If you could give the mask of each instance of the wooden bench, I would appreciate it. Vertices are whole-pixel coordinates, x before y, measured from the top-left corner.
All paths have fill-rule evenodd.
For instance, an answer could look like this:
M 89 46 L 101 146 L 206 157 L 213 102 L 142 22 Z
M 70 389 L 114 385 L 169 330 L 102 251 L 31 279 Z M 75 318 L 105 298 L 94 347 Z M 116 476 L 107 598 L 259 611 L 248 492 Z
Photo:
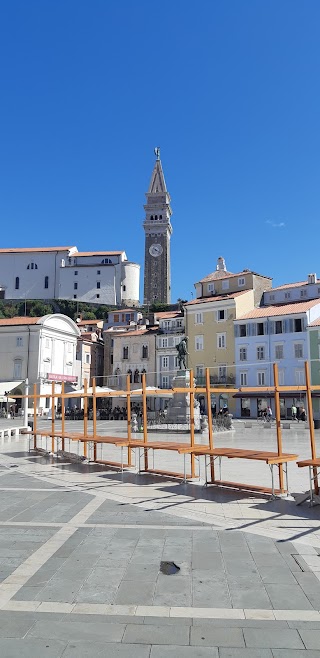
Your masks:
M 192 448 L 182 448 L 178 451 L 183 454 L 185 452 L 199 456 L 205 456 L 205 483 L 236 488 L 268 493 L 273 497 L 280 493 L 285 492 L 275 488 L 274 483 L 274 466 L 285 465 L 286 483 L 286 490 L 288 493 L 288 477 L 287 466 L 288 462 L 297 460 L 297 455 L 285 453 L 279 456 L 277 452 L 256 451 L 258 450 L 227 448 L 223 447 L 210 449 L 211 448 L 197 445 Z M 223 457 L 230 459 L 245 459 L 263 461 L 269 465 L 271 473 L 271 488 L 248 484 L 233 482 L 223 481 L 221 475 L 221 463 Z M 219 479 L 214 479 L 214 481 L 208 481 L 207 476 L 207 457 L 209 457 L 209 466 L 217 459 L 219 460 Z
M 319 493 L 318 480 L 320 465 L 320 458 L 313 458 L 305 460 L 299 461 L 298 460 L 297 464 L 299 468 L 308 467 L 309 469 L 309 474 L 310 492 L 301 496 L 296 496 L 296 504 L 299 505 L 308 500 L 311 506 L 320 504 L 320 497 Z M 312 488 L 315 482 L 315 490 Z
M 129 443 L 130 449 L 138 449 L 138 472 L 146 472 L 157 475 L 162 475 L 180 478 L 184 480 L 191 479 L 191 474 L 186 472 L 186 464 L 185 457 L 187 450 L 184 454 L 184 469 L 183 473 L 157 469 L 155 469 L 153 463 L 153 468 L 148 467 L 143 469 L 140 468 L 141 464 L 141 456 L 145 455 L 147 451 L 151 450 L 154 451 L 160 450 L 169 451 L 173 451 L 179 453 L 181 448 L 190 449 L 190 443 L 159 441 L 148 441 L 147 443 L 142 440 L 133 440 Z

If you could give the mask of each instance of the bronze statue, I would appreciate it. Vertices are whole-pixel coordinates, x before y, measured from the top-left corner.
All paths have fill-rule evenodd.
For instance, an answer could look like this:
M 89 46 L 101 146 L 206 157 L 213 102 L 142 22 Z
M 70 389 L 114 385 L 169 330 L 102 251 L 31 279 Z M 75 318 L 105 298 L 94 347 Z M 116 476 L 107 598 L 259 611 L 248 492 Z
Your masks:
M 176 347 L 176 348 L 178 352 L 178 357 L 179 369 L 181 370 L 183 365 L 185 371 L 187 367 L 186 358 L 188 354 L 189 354 L 187 350 L 187 344 L 188 338 L 186 337 L 181 340 L 181 341 Z

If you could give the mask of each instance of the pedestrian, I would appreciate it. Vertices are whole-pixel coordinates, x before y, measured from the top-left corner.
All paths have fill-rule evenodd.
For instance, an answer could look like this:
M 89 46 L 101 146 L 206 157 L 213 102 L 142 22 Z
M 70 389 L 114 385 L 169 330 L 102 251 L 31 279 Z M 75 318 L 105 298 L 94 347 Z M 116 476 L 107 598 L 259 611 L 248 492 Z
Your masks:
M 300 413 L 300 419 L 302 422 L 306 421 L 306 412 L 303 406 Z
M 272 410 L 270 404 L 267 408 L 267 418 L 268 422 L 271 422 L 272 418 Z
M 293 403 L 291 408 L 292 420 L 296 420 L 297 418 L 297 409 L 294 403 Z

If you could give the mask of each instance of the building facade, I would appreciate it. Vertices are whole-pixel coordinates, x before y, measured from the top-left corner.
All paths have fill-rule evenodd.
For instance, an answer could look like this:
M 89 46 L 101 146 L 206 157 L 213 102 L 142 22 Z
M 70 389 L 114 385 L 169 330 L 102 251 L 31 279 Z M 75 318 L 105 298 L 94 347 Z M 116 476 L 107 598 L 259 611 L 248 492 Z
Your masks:
M 174 377 L 177 373 L 178 367 L 178 356 L 177 346 L 185 336 L 185 320 L 183 314 L 178 311 L 158 313 L 156 317 L 159 323 L 156 341 L 156 359 L 157 387 L 167 389 L 172 387 L 172 382 Z
M 70 318 L 61 314 L 53 314 L 38 318 L 24 318 L 0 319 L 0 344 L 1 380 L 10 384 L 10 391 L 14 388 L 17 394 L 24 394 L 24 381 L 28 379 L 31 392 L 35 383 L 37 387 L 37 393 L 45 397 L 38 399 L 37 406 L 39 413 L 46 413 L 51 406 L 51 400 L 52 382 L 55 382 L 56 392 L 61 392 L 61 382 L 67 384 L 77 384 L 76 355 L 77 340 L 80 334 L 78 327 Z
M 315 273 L 308 275 L 307 280 L 301 282 L 297 282 L 285 284 L 272 288 L 264 293 L 263 300 L 263 305 L 288 304 L 320 298 L 320 281 Z
M 320 315 L 320 300 L 311 300 L 307 302 L 299 302 L 287 305 L 256 308 L 234 322 L 235 338 L 236 382 L 237 387 L 266 387 L 274 385 L 273 372 L 273 363 L 278 363 L 279 379 L 279 384 L 286 386 L 305 385 L 305 374 L 304 363 L 309 357 L 309 350 L 307 326 Z M 257 417 L 270 402 L 273 409 L 273 399 L 267 398 L 265 394 L 251 394 L 246 396 L 244 390 L 242 395 L 237 395 L 237 404 L 236 415 Z M 290 417 L 293 401 L 297 407 L 306 406 L 305 395 L 288 391 L 280 397 L 281 414 L 283 418 Z
M 155 302 L 170 303 L 171 293 L 170 250 L 170 239 L 172 234 L 170 196 L 167 190 L 158 150 L 157 159 L 152 174 L 151 180 L 148 191 L 146 194 L 147 203 L 144 207 L 145 211 L 145 219 L 143 225 L 145 233 L 144 285 L 144 304 L 147 305 Z
M 112 364 L 113 375 L 105 377 L 105 385 L 115 388 L 122 389 L 126 387 L 126 378 L 129 373 L 131 385 L 133 389 L 141 387 L 142 374 L 146 374 L 147 386 L 155 386 L 156 382 L 156 341 L 157 327 L 145 327 L 133 328 L 126 331 L 113 331 L 107 330 L 105 333 L 105 340 L 112 340 L 112 347 L 110 347 L 112 356 Z M 105 353 L 105 362 L 110 355 Z
M 320 316 L 310 323 L 308 330 L 309 355 L 310 363 L 310 369 L 311 383 L 314 385 L 320 385 Z M 319 420 L 320 416 L 320 397 L 319 392 L 313 398 L 313 405 L 314 417 Z
M 140 266 L 127 260 L 126 252 L 119 251 L 78 252 L 77 247 L 61 247 L 18 249 L 0 249 L 0 298 L 14 300 L 41 299 L 45 300 L 56 299 L 75 300 L 82 302 L 120 306 L 137 305 L 139 301 L 139 290 Z

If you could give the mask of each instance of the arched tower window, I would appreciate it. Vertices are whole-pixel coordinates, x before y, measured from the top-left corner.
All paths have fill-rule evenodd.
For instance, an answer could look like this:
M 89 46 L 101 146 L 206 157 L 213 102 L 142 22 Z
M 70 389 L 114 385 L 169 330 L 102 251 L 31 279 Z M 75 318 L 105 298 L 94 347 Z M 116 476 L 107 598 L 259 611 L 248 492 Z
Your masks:
M 101 262 L 101 264 L 112 264 L 112 262 L 110 258 L 104 258 Z
M 33 270 L 34 269 L 38 269 L 38 267 L 36 263 L 32 262 L 28 264 L 27 268 L 29 271 L 29 269 Z
M 139 383 L 140 381 L 140 374 L 138 369 L 137 368 L 134 372 L 134 383 Z
M 20 285 L 19 277 L 16 277 L 15 280 L 15 289 L 18 290 Z
M 44 288 L 47 289 L 48 289 L 49 285 L 49 277 L 47 276 L 45 276 L 44 283 Z
M 128 376 L 129 374 L 130 379 L 130 383 L 132 383 L 132 372 L 130 368 L 127 372 Z

